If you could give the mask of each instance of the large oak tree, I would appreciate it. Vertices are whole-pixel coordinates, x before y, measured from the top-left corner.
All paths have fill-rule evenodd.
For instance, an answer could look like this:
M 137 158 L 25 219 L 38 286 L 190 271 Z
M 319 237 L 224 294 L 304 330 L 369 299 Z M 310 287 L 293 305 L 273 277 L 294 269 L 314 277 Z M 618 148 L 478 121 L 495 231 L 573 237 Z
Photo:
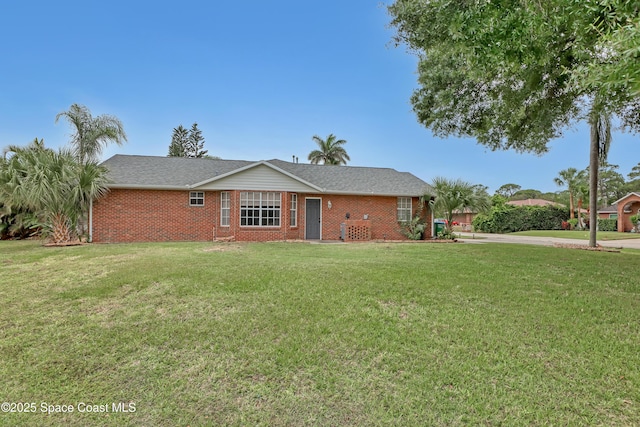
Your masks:
M 547 151 L 549 141 L 562 136 L 563 132 L 579 121 L 586 120 L 591 128 L 590 152 L 591 224 L 596 224 L 597 182 L 598 162 L 603 156 L 606 125 L 610 116 L 617 116 L 623 129 L 640 130 L 640 99 L 634 79 L 624 77 L 631 57 L 638 58 L 620 38 L 623 29 L 638 23 L 638 6 L 622 0 L 477 0 L 473 1 L 423 0 L 396 0 L 388 9 L 397 32 L 395 39 L 398 44 L 405 44 L 419 57 L 418 74 L 419 87 L 414 93 L 411 100 L 419 122 L 431 129 L 435 135 L 472 137 L 492 149 L 510 149 L 541 154 Z M 596 227 L 591 227 L 590 246 L 596 246 Z

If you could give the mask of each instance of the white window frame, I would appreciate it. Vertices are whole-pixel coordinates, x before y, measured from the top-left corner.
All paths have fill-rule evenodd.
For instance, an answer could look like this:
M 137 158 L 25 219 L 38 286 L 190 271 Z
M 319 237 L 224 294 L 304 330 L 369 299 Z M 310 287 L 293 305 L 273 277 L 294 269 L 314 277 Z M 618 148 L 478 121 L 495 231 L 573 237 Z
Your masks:
M 398 222 L 407 222 L 411 220 L 412 216 L 412 197 L 397 197 L 397 218 Z
M 292 193 L 290 199 L 290 227 L 297 227 L 297 221 L 298 201 L 298 195 L 294 193 Z
M 279 192 L 240 192 L 240 227 L 280 228 L 281 224 L 281 218 L 282 194 Z
M 220 194 L 220 225 L 224 227 L 230 227 L 230 219 L 231 203 L 230 192 L 226 191 L 222 191 Z
M 199 207 L 203 207 L 204 205 L 204 200 L 205 196 L 203 191 L 191 191 L 189 194 L 189 206 Z

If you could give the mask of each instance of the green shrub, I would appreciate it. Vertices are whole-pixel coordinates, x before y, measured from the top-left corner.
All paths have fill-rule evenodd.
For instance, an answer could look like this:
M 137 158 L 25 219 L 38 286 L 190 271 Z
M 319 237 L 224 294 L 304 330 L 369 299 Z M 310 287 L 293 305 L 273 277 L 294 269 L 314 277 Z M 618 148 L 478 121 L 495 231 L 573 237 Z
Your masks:
M 437 234 L 436 239 L 441 240 L 455 240 L 458 236 L 455 234 L 450 230 L 446 228 L 445 229 L 441 231 Z
M 597 221 L 599 231 L 617 231 L 617 219 L 607 219 L 599 218 Z
M 426 226 L 425 222 L 420 215 L 416 215 L 409 221 L 401 224 L 401 233 L 411 240 L 422 240 Z
M 488 214 L 483 214 L 477 215 L 473 222 L 474 229 L 478 231 L 493 233 L 504 233 L 520 231 L 537 230 L 561 230 L 563 221 L 569 214 L 569 209 L 550 206 L 518 206 L 505 205 L 501 206 L 494 206 Z

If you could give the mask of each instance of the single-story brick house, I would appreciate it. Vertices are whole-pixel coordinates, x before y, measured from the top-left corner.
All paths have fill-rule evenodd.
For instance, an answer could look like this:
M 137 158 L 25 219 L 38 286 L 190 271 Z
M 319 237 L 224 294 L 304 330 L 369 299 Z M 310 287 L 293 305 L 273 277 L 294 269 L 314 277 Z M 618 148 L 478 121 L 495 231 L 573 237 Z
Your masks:
M 90 238 L 95 242 L 194 241 L 229 239 L 241 241 L 310 240 L 401 240 L 406 238 L 401 231 L 401 223 L 420 213 L 428 224 L 425 238 L 432 237 L 432 214 L 419 198 L 428 191 L 428 184 L 410 173 L 381 168 L 302 164 L 279 160 L 251 161 L 120 155 L 116 155 L 102 163 L 109 169 L 109 193 L 92 203 L 90 215 Z

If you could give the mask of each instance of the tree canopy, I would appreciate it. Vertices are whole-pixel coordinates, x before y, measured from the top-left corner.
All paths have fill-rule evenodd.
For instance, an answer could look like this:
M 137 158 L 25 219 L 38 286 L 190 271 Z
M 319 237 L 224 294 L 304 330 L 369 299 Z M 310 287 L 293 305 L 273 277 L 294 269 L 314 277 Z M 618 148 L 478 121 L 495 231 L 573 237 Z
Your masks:
M 591 131 L 592 187 L 597 183 L 597 165 L 601 150 L 602 120 L 616 114 L 623 128 L 637 131 L 640 127 L 640 101 L 632 77 L 624 78 L 629 60 L 638 58 L 638 49 L 622 50 L 628 44 L 619 36 L 627 26 L 638 24 L 638 6 L 622 0 L 593 1 L 555 0 L 538 1 L 520 0 L 453 2 L 446 0 L 396 0 L 388 9 L 397 32 L 395 39 L 398 44 L 404 43 L 419 57 L 418 74 L 419 87 L 412 96 L 411 101 L 419 122 L 432 130 L 436 136 L 458 136 L 471 137 L 492 149 L 510 149 L 541 154 L 547 151 L 549 141 L 562 135 L 565 130 L 579 120 L 588 120 Z M 591 206 L 594 219 L 596 199 L 592 197 Z M 589 243 L 595 246 L 595 227 Z M 608 77 L 615 70 L 618 78 Z
M 204 146 L 205 140 L 200 129 L 198 127 L 197 123 L 194 123 L 188 131 L 182 124 L 173 129 L 172 138 L 169 148 L 168 157 L 182 157 L 199 158 L 208 157 L 207 154 L 208 150 L 203 150 Z
M 495 193 L 500 195 L 507 199 L 508 199 L 514 195 L 517 191 L 521 190 L 521 186 L 513 183 L 507 183 L 498 188 L 495 192 Z

